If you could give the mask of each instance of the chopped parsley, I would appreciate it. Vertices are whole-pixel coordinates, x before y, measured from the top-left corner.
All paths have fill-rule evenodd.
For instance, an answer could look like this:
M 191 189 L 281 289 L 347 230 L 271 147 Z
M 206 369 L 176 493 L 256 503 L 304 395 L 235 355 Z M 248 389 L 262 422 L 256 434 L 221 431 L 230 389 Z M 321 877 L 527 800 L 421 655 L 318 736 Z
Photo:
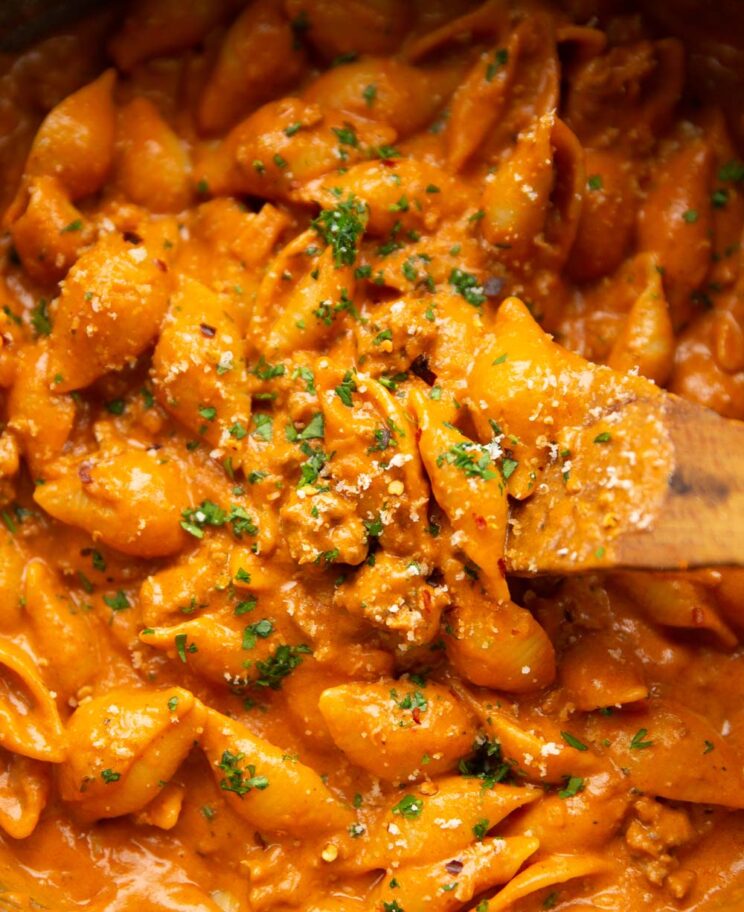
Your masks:
M 645 728 L 640 728 L 634 735 L 631 740 L 630 745 L 630 750 L 642 750 L 650 748 L 654 742 L 650 740 L 644 740 L 648 734 L 648 730 Z
M 424 713 L 428 708 L 428 702 L 426 697 L 421 690 L 415 690 L 407 693 L 402 699 L 398 700 L 397 692 L 392 691 L 391 695 L 399 708 L 405 710 L 417 710 Z
M 302 656 L 313 652 L 306 644 L 291 645 L 283 644 L 276 648 L 271 657 L 265 661 L 260 661 L 255 664 L 259 674 L 256 684 L 262 687 L 268 687 L 274 690 L 280 689 L 282 680 L 302 663 Z
M 335 387 L 335 393 L 344 405 L 350 408 L 353 406 L 352 393 L 358 389 L 350 371 L 346 371 L 341 383 Z
M 368 216 L 368 210 L 366 204 L 352 195 L 348 199 L 340 201 L 335 208 L 323 210 L 317 218 L 313 220 L 312 225 L 325 242 L 331 246 L 336 267 L 353 265 L 356 259 L 358 244 L 366 227 Z
M 306 462 L 300 466 L 300 479 L 298 483 L 299 488 L 315 483 L 319 477 L 322 470 L 328 461 L 328 455 L 320 448 L 313 448 L 306 442 L 302 442 L 300 448 L 304 455 L 308 457 Z
M 121 416 L 125 410 L 125 404 L 124 400 L 120 398 L 116 398 L 108 401 L 105 405 L 106 410 L 112 415 Z
M 120 780 L 121 778 L 121 774 L 109 768 L 106 768 L 101 773 L 101 779 L 107 784 L 111 784 Z
M 274 627 L 271 621 L 267 619 L 263 619 L 253 624 L 249 625 L 244 628 L 242 642 L 242 649 L 249 650 L 254 648 L 259 638 L 265 639 L 269 637 L 274 630 Z
M 229 523 L 236 538 L 240 538 L 243 534 L 256 535 L 258 529 L 251 517 L 243 507 L 233 504 L 228 512 L 210 500 L 204 500 L 198 507 L 185 509 L 182 513 L 181 527 L 190 534 L 199 539 L 204 538 L 204 528 L 210 526 L 219 527 Z
M 590 190 L 594 191 L 598 190 L 603 189 L 603 180 L 601 175 L 598 174 L 594 174 L 587 177 L 587 185 Z
M 347 123 L 344 126 L 339 128 L 333 126 L 332 131 L 336 136 L 341 144 L 347 146 L 354 148 L 359 148 L 359 139 L 353 126 Z
M 192 654 L 198 651 L 198 649 L 195 643 L 187 644 L 187 634 L 175 634 L 174 641 L 177 654 L 182 663 L 186 663 L 187 659 L 187 652 Z
M 722 181 L 739 183 L 744 181 L 744 162 L 737 160 L 731 160 L 720 167 L 718 174 L 718 179 Z
M 266 361 L 263 355 L 261 355 L 257 364 L 251 371 L 255 376 L 262 380 L 267 381 L 279 377 L 284 376 L 286 369 L 283 364 L 272 364 Z
M 496 478 L 497 474 L 494 470 L 489 452 L 484 446 L 469 442 L 463 442 L 452 445 L 448 450 L 437 457 L 437 465 L 441 467 L 445 463 L 452 465 L 461 470 L 469 478 L 479 477 L 483 480 L 488 480 Z
M 485 77 L 487 82 L 492 82 L 499 70 L 505 66 L 508 61 L 508 52 L 506 48 L 500 48 L 494 52 L 493 59 L 487 64 Z
M 475 837 L 478 841 L 482 841 L 485 837 L 490 826 L 488 819 L 482 818 L 473 825 L 472 830 Z
M 507 779 L 511 771 L 511 766 L 503 759 L 500 745 L 498 741 L 492 741 L 486 738 L 477 739 L 474 745 L 474 752 L 470 757 L 461 759 L 458 766 L 458 770 L 462 776 L 470 778 L 478 778 L 482 780 L 484 787 L 488 788 Z
M 587 751 L 589 747 L 573 735 L 566 731 L 561 731 L 561 736 L 566 743 L 573 748 L 579 751 Z
M 254 428 L 251 435 L 266 442 L 271 442 L 273 435 L 273 420 L 270 415 L 263 413 L 258 413 L 253 416 Z
M 30 318 L 33 329 L 37 336 L 49 336 L 52 330 L 52 323 L 48 311 L 48 304 L 45 298 L 41 298 L 36 306 L 32 309 Z
M 470 304 L 475 307 L 480 307 L 486 300 L 486 296 L 483 292 L 483 287 L 478 281 L 475 276 L 458 268 L 454 268 L 450 273 L 449 284 Z
M 505 481 L 509 479 L 519 465 L 519 462 L 507 456 L 502 459 L 501 468 L 502 475 Z
M 113 610 L 111 611 L 118 612 L 127 609 L 131 607 L 126 595 L 122 590 L 118 590 L 113 596 L 109 595 L 103 597 L 103 602 Z
M 306 392 L 312 394 L 316 393 L 314 373 L 311 369 L 304 366 L 298 366 L 292 374 L 292 379 L 301 379 L 305 382 Z
M 558 797 L 562 799 L 573 797 L 583 790 L 584 786 L 584 780 L 582 777 L 570 776 L 567 780 L 565 787 L 558 792 Z
M 251 764 L 241 768 L 240 764 L 245 759 L 245 755 L 241 752 L 234 753 L 229 750 L 225 750 L 217 767 L 226 775 L 220 780 L 220 786 L 223 790 L 232 792 L 242 798 L 253 790 L 265 790 L 270 785 L 267 776 L 257 776 L 255 766 Z
M 369 84 L 364 88 L 362 95 L 368 108 L 371 108 L 373 105 L 377 97 L 377 86 L 374 84 Z
M 423 798 L 409 794 L 403 797 L 392 809 L 393 814 L 402 816 L 406 819 L 416 819 L 420 816 L 424 806 Z
M 683 220 L 688 223 L 692 224 L 698 221 L 699 216 L 697 210 L 693 209 L 687 209 L 682 215 Z

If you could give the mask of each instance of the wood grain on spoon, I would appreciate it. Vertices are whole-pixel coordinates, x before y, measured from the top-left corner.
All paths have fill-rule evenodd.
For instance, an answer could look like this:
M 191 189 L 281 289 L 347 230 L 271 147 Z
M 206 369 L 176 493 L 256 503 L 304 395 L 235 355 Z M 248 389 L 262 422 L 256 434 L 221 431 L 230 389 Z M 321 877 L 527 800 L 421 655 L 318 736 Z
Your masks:
M 599 430 L 602 421 L 576 431 L 583 439 L 576 453 L 587 453 L 587 441 L 597 443 L 583 460 L 557 459 L 546 466 L 530 498 L 512 504 L 506 551 L 507 570 L 517 574 L 543 573 L 560 574 L 614 567 L 672 569 L 732 565 L 744 566 L 744 422 L 723 419 L 715 413 L 669 394 L 631 400 L 614 410 L 614 426 L 637 429 L 625 438 L 624 446 L 612 448 L 611 432 Z

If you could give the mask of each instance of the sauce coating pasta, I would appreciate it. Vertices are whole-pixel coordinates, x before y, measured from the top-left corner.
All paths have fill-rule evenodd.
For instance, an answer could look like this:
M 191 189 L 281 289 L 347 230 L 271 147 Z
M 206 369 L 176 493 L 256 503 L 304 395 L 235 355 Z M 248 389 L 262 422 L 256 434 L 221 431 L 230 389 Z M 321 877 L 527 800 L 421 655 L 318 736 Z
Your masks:
M 533 912 L 540 909 L 721 910 L 744 908 L 744 652 L 744 571 L 606 572 L 567 578 L 507 578 L 503 556 L 511 504 L 551 478 L 576 495 L 589 486 L 601 503 L 608 560 L 615 527 L 654 510 L 644 495 L 664 447 L 640 407 L 664 387 L 730 417 L 744 419 L 744 171 L 729 124 L 732 108 L 701 100 L 688 79 L 684 44 L 609 3 L 352 0 L 135 0 L 0 62 L 0 158 L 4 180 L 0 347 L 0 909 L 229 912 Z M 621 422 L 614 406 L 638 400 L 639 409 Z

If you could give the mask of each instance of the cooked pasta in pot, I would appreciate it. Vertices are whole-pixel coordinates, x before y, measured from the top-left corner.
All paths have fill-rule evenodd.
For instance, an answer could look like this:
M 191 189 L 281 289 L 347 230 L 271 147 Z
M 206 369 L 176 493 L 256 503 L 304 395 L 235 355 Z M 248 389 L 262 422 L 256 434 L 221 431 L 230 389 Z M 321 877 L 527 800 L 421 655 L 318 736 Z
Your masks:
M 744 907 L 743 571 L 603 572 L 561 579 L 509 577 L 504 558 L 510 506 L 555 476 L 570 495 L 598 477 L 607 563 L 620 521 L 660 508 L 649 495 L 665 442 L 624 402 L 655 400 L 662 386 L 730 417 L 744 419 L 744 165 L 737 153 L 731 99 L 696 92 L 685 44 L 639 14 L 604 3 L 347 0 L 136 0 L 124 9 L 104 10 L 0 64 L 3 236 L 0 247 L 0 909 L 217 912 L 534 912 L 541 909 L 730 910 Z

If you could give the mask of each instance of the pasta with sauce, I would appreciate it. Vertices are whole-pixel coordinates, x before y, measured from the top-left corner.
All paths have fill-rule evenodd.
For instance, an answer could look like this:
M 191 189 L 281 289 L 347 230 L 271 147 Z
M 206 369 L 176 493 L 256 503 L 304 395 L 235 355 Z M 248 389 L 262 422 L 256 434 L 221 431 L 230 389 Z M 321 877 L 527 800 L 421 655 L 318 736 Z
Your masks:
M 744 578 L 741 571 L 611 572 L 557 579 L 507 577 L 503 555 L 512 500 L 525 500 L 551 471 L 572 491 L 640 429 L 617 424 L 615 405 L 658 395 L 660 385 L 733 418 L 744 418 L 744 177 L 729 106 L 698 99 L 688 79 L 685 46 L 639 14 L 618 12 L 613 4 L 371 0 L 136 0 L 120 10 L 103 10 L 1 64 L 4 235 L 0 249 L 0 908 L 218 912 L 530 912 L 541 909 L 744 909 L 744 720 L 737 696 L 744 686 Z M 620 517 L 643 508 L 644 479 L 656 470 L 651 457 L 602 483 L 608 543 Z

